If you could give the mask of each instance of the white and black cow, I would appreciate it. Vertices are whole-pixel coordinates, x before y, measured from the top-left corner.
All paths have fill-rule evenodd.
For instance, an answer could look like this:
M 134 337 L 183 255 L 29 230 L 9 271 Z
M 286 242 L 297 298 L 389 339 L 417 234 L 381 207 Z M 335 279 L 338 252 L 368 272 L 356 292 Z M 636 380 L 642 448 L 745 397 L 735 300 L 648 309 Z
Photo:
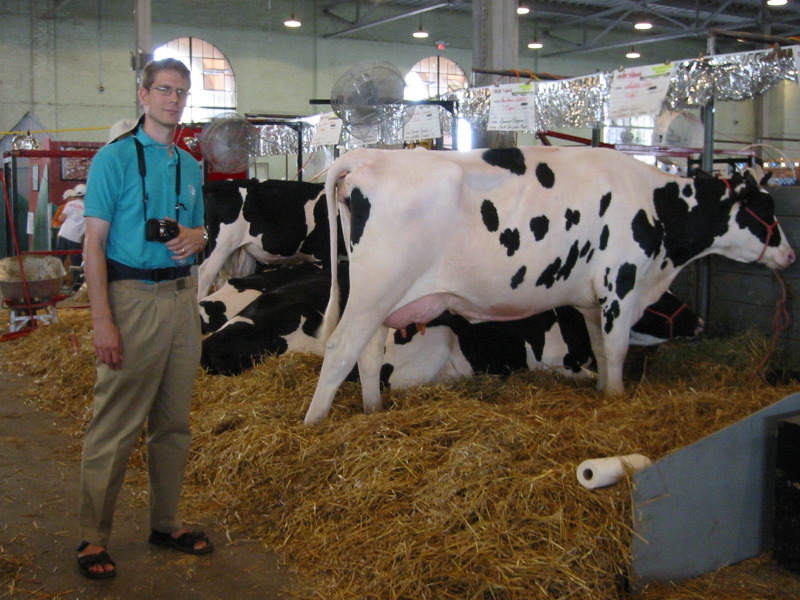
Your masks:
M 719 254 L 742 262 L 758 262 L 774 269 L 792 265 L 796 257 L 775 220 L 773 200 L 749 172 L 726 181 L 703 175 L 688 179 L 672 175 L 611 149 L 533 147 L 452 152 L 356 149 L 337 159 L 328 171 L 326 186 L 330 219 L 339 205 L 350 258 L 350 296 L 340 321 L 335 278 L 322 337 L 328 339 L 318 385 L 304 420 L 308 425 L 321 421 L 328 413 L 337 389 L 357 361 L 366 413 L 381 410 L 380 373 L 388 327 L 399 329 L 418 322 L 426 323 L 447 309 L 473 320 L 516 320 L 563 305 L 575 306 L 585 317 L 598 366 L 597 388 L 610 394 L 623 392 L 622 370 L 631 326 L 668 287 L 683 266 L 704 255 Z
M 519 369 L 545 370 L 572 377 L 588 377 L 595 364 L 583 316 L 572 307 L 562 307 L 517 321 L 469 323 L 464 317 L 445 312 L 429 323 L 423 335 L 413 324 L 406 331 L 390 331 L 381 373 L 382 383 L 395 389 L 433 382 L 449 382 L 478 373 L 506 375 Z M 330 290 L 330 273 L 316 262 L 272 268 L 232 282 L 218 294 L 228 291 L 229 301 L 201 302 L 201 309 L 213 308 L 211 322 L 220 314 L 217 309 L 229 311 L 245 292 L 256 293 L 257 299 L 203 341 L 202 366 L 212 374 L 238 375 L 266 356 L 301 351 L 323 355 L 324 345 L 317 335 Z M 691 337 L 700 333 L 702 325 L 697 316 L 672 294 L 666 293 L 647 310 L 652 312 L 652 319 L 645 316 L 631 329 L 632 344 L 635 336 L 649 344 L 660 343 L 676 337 Z M 340 300 L 345 306 L 348 277 L 346 263 L 341 263 L 338 273 L 343 292 Z
M 204 299 L 218 282 L 218 276 L 225 266 L 235 264 L 222 280 L 254 273 L 257 263 L 270 264 L 289 264 L 309 260 L 322 260 L 329 264 L 329 221 L 321 184 L 294 181 L 249 179 L 214 181 L 204 184 L 204 197 L 209 238 L 209 253 L 198 269 L 198 300 Z
M 572 378 L 594 377 L 596 362 L 583 315 L 573 307 L 564 306 L 518 320 L 471 322 L 459 315 L 446 311 L 428 323 L 422 333 L 414 323 L 404 330 L 390 332 L 381 369 L 381 383 L 394 388 L 402 388 L 433 382 L 446 383 L 481 373 L 504 376 L 519 370 L 545 371 Z M 630 345 L 650 346 L 678 338 L 692 338 L 703 331 L 703 322 L 689 307 L 670 292 L 665 292 L 657 302 L 647 308 L 643 316 L 630 330 Z
M 296 282 L 310 276 L 323 282 L 320 272 L 323 267 L 321 262 L 310 261 L 292 265 L 272 267 L 267 266 L 253 274 L 229 279 L 219 290 L 201 300 L 199 304 L 202 333 L 207 334 L 218 330 L 266 292 L 275 290 L 286 284 Z M 326 271 L 324 283 L 329 288 L 330 282 L 329 275 Z
M 331 275 L 329 269 L 323 269 L 321 263 L 309 263 L 276 267 L 231 282 L 231 287 L 224 290 L 236 301 L 241 293 L 236 289 L 257 294 L 256 298 L 221 327 L 202 341 L 201 365 L 211 374 L 236 375 L 250 368 L 267 355 L 279 355 L 288 351 L 305 352 L 323 355 L 324 343 L 318 336 L 325 308 L 329 300 Z M 205 304 L 204 308 L 212 311 L 211 322 L 223 310 L 231 310 L 230 305 L 217 300 L 214 305 Z M 341 302 L 347 302 L 347 262 L 339 266 L 342 285 Z

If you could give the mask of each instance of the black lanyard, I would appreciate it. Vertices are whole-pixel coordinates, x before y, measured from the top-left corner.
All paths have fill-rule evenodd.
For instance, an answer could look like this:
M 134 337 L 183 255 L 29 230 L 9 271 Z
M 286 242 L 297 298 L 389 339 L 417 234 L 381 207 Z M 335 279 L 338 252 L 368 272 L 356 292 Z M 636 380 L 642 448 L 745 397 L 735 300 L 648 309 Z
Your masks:
M 147 206 L 148 196 L 145 183 L 146 175 L 146 167 L 143 146 L 134 133 L 133 139 L 136 146 L 138 162 L 139 172 L 141 178 L 142 188 L 143 208 L 144 220 L 147 221 Z M 174 150 L 177 158 L 177 167 L 175 179 L 175 192 L 176 196 L 175 213 L 175 220 L 177 223 L 179 215 L 181 183 L 181 159 L 179 150 L 176 146 Z

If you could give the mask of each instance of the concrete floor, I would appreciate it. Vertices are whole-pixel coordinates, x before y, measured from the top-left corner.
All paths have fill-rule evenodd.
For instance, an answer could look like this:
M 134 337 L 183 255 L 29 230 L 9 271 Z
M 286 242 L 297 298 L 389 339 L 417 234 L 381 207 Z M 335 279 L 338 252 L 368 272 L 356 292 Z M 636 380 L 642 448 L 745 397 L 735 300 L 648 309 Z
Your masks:
M 24 402 L 20 393 L 26 381 L 14 374 L 2 371 L 4 347 L 0 348 L 0 504 L 0 599 L 126 600 L 130 599 L 209 600 L 228 598 L 239 600 L 279 600 L 290 597 L 285 591 L 291 584 L 290 574 L 262 544 L 237 538 L 227 539 L 225 531 L 215 522 L 192 523 L 192 527 L 205 529 L 215 544 L 215 551 L 209 555 L 197 557 L 148 544 L 147 508 L 140 499 L 142 490 L 126 483 L 118 503 L 114 532 L 109 552 L 117 564 L 118 574 L 113 580 L 91 581 L 78 574 L 74 550 L 79 541 L 77 523 L 80 440 L 62 433 L 67 421 L 51 413 L 39 411 Z M 8 572 L 9 564 L 24 563 L 19 573 Z

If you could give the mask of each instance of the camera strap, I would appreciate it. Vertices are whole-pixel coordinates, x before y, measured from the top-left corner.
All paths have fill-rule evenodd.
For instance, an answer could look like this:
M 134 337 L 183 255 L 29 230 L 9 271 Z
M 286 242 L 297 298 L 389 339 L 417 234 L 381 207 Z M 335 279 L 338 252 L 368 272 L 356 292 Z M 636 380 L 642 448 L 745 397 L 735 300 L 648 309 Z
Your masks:
M 147 220 L 147 205 L 148 195 L 146 189 L 146 167 L 143 144 L 139 141 L 134 132 L 133 139 L 136 147 L 139 173 L 141 178 L 143 206 L 143 212 L 145 223 Z M 176 153 L 177 163 L 175 181 L 175 192 L 176 196 L 175 213 L 175 220 L 177 223 L 179 215 L 181 182 L 181 158 L 179 149 L 175 146 L 174 151 Z

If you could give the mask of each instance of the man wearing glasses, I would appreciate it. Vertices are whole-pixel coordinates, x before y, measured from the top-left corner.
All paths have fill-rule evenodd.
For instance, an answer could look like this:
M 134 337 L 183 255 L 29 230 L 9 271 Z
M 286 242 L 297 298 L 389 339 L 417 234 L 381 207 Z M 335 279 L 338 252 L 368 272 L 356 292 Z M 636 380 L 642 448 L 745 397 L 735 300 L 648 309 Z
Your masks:
M 192 390 L 201 352 L 200 324 L 196 298 L 196 281 L 189 271 L 195 255 L 206 245 L 201 171 L 195 159 L 172 143 L 189 94 L 190 72 L 183 63 L 173 58 L 150 62 L 145 68 L 138 95 L 145 113 L 130 130 L 101 149 L 91 163 L 85 200 L 86 229 L 84 270 L 90 298 L 97 365 L 93 417 L 87 429 L 82 456 L 80 512 L 81 542 L 78 548 L 79 572 L 93 580 L 114 577 L 117 568 L 107 552 L 115 506 L 130 454 L 145 424 L 149 481 L 150 542 L 192 554 L 206 554 L 214 549 L 206 534 L 185 528 L 177 512 L 190 441 L 189 416 Z

